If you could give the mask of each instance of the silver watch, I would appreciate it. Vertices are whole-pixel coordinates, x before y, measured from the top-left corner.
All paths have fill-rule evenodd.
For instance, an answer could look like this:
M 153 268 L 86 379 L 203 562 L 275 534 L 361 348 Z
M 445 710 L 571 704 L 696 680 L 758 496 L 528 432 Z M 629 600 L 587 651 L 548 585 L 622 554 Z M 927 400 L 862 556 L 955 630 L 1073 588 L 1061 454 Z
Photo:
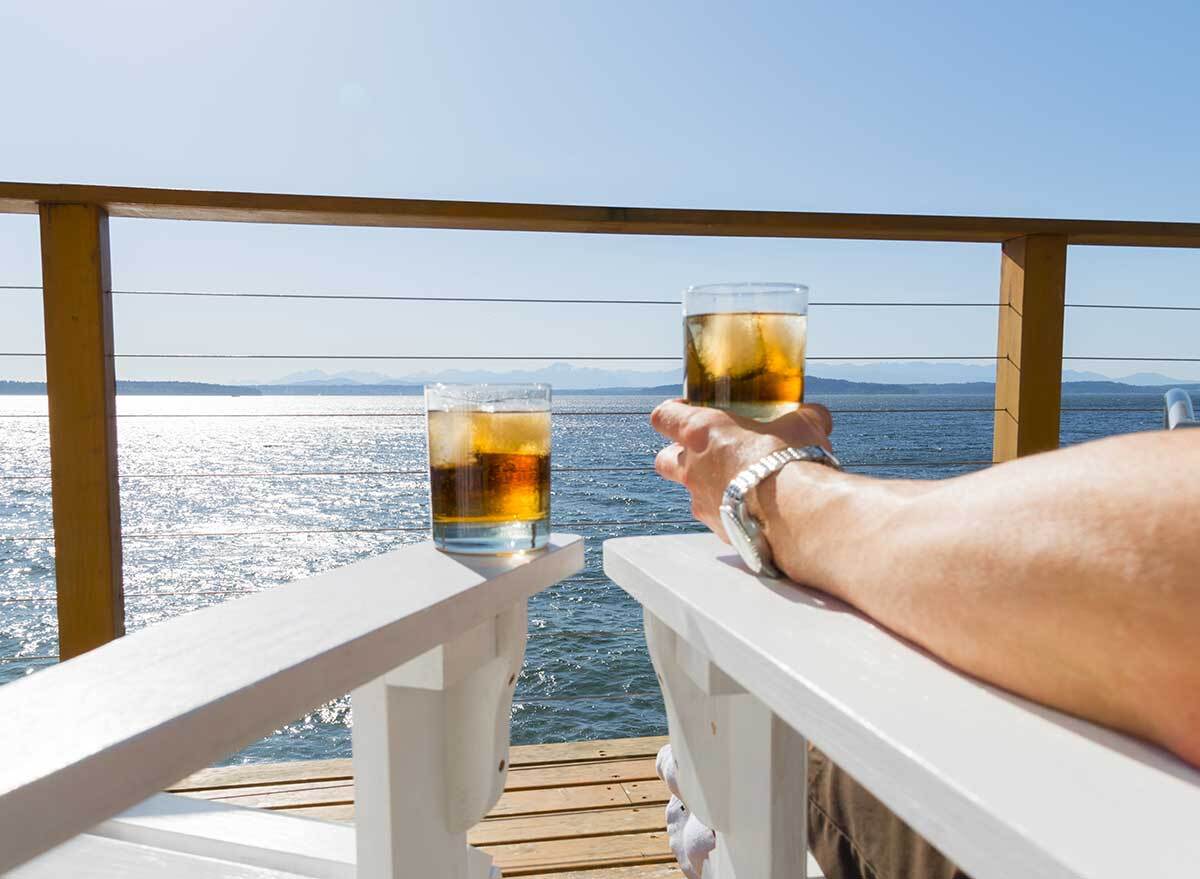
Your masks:
M 781 576 L 779 570 L 774 566 L 772 552 L 762 532 L 762 525 L 747 509 L 746 498 L 752 490 L 790 463 L 798 461 L 810 461 L 841 469 L 840 463 L 834 455 L 819 445 L 812 445 L 801 448 L 790 447 L 769 454 L 734 477 L 724 492 L 719 513 L 728 538 L 747 566 L 754 574 L 776 578 Z

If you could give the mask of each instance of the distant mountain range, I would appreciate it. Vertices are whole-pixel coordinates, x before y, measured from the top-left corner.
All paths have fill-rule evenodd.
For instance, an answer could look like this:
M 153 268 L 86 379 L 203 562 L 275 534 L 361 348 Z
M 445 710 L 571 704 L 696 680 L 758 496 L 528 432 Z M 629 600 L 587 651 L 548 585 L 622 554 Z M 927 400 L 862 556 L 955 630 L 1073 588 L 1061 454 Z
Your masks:
M 433 382 L 544 382 L 563 389 L 610 389 L 654 387 L 681 383 L 681 371 L 677 368 L 651 371 L 574 366 L 566 363 L 555 363 L 542 368 L 506 371 L 453 369 L 395 377 L 377 372 L 349 371 L 330 374 L 320 370 L 296 372 L 267 383 L 245 382 L 258 386 L 274 385 L 305 386 L 402 385 L 419 386 Z M 888 385 L 986 383 L 994 382 L 994 364 L 971 364 L 931 361 L 889 361 L 869 364 L 815 363 L 810 365 L 817 378 Z M 1143 372 L 1115 378 L 1094 372 L 1067 369 L 1062 373 L 1065 382 L 1113 382 L 1141 386 L 1184 385 L 1192 382 L 1156 373 Z
M 680 382 L 680 370 L 676 368 L 653 371 L 626 370 L 576 366 L 565 363 L 554 363 L 547 366 L 534 369 L 520 369 L 501 372 L 483 369 L 453 369 L 419 373 L 398 377 L 376 372 L 348 371 L 331 374 L 315 369 L 292 373 L 265 384 L 297 386 L 332 385 L 370 385 L 374 386 L 403 385 L 421 386 L 435 382 L 464 383 L 499 382 L 540 382 L 563 388 L 646 387 Z

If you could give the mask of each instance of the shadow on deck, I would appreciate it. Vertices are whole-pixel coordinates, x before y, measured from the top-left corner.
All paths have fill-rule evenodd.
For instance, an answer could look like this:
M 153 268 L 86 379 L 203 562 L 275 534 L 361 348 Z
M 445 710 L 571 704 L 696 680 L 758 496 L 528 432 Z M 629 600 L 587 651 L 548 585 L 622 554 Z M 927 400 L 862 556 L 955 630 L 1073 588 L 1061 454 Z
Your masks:
M 654 758 L 667 737 L 640 738 L 513 747 L 504 794 L 487 818 L 469 833 L 469 842 L 490 852 L 506 877 L 520 876 L 568 879 L 680 879 L 668 846 L 665 830 L 664 806 L 669 794 L 655 773 Z M 351 823 L 354 817 L 354 787 L 350 759 L 336 759 L 202 769 L 173 787 L 170 791 L 206 799 L 273 810 L 287 810 L 289 814 Z

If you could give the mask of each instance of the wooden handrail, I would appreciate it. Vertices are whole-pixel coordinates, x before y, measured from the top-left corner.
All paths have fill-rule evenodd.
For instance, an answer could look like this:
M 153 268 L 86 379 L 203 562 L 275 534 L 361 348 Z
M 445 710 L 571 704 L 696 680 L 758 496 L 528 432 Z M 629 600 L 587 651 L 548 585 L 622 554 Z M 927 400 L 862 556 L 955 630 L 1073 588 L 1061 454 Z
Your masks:
M 98 206 L 114 217 L 323 225 L 658 235 L 814 238 L 947 242 L 999 243 L 1028 235 L 1062 235 L 1073 245 L 1200 247 L 1200 223 L 763 211 L 673 209 L 401 199 L 184 190 L 66 184 L 0 183 L 0 213 L 37 213 L 39 204 L 64 203 Z

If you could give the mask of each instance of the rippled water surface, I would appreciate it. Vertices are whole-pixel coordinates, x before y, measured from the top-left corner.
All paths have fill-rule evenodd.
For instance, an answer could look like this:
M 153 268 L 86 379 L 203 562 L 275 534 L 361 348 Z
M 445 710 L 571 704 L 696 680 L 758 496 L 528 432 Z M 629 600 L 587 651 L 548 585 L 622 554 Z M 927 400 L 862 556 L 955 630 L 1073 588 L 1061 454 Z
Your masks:
M 425 538 L 427 515 L 424 426 L 421 400 L 409 397 L 322 397 L 121 397 L 119 431 L 127 626 L 129 631 L 242 594 L 266 589 Z M 531 599 L 526 657 L 513 711 L 513 741 L 523 743 L 658 734 L 666 730 L 661 701 L 645 648 L 638 605 L 602 576 L 600 542 L 610 536 L 694 531 L 683 491 L 658 479 L 649 468 L 661 442 L 642 415 L 657 401 L 650 397 L 577 397 L 555 400 L 553 516 L 557 529 L 578 531 L 588 537 L 587 570 Z M 48 666 L 57 650 L 52 540 L 39 539 L 52 533 L 45 398 L 0 396 L 0 683 Z M 846 396 L 822 399 L 837 412 L 836 447 L 843 460 L 882 476 L 935 478 L 975 470 L 991 457 L 992 413 L 991 397 Z M 345 697 L 321 707 L 230 759 L 258 761 L 344 756 L 350 751 L 350 701 Z M 1156 397 L 1150 396 L 1068 397 L 1063 420 L 1064 443 L 1160 426 Z

